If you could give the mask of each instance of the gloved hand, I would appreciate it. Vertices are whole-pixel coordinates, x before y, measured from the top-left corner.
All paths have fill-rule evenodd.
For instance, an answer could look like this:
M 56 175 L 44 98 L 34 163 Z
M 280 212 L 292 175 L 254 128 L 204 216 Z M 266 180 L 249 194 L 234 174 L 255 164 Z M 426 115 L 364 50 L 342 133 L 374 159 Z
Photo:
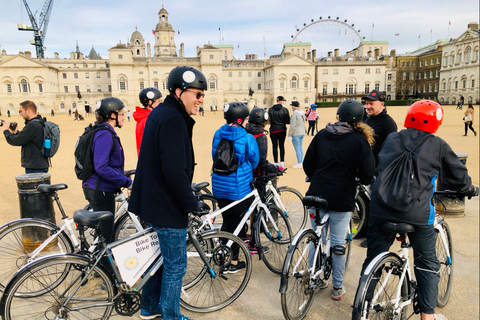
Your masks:
M 196 208 L 193 212 L 194 215 L 201 216 L 206 214 L 209 213 L 210 209 L 210 207 L 205 203 L 201 201 L 198 202 L 197 210 Z
M 458 192 L 459 196 L 468 197 L 468 199 L 470 199 L 475 196 L 478 196 L 479 194 L 479 188 L 472 185 L 467 189 L 465 189 Z

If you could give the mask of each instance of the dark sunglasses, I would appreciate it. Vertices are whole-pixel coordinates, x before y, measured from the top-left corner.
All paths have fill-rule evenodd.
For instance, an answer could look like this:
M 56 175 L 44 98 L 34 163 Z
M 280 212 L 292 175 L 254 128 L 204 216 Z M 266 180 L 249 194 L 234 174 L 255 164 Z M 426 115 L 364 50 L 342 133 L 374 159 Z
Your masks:
M 188 91 L 193 93 L 196 94 L 196 99 L 204 98 L 205 96 L 205 94 L 200 92 L 197 92 L 187 89 L 184 91 Z

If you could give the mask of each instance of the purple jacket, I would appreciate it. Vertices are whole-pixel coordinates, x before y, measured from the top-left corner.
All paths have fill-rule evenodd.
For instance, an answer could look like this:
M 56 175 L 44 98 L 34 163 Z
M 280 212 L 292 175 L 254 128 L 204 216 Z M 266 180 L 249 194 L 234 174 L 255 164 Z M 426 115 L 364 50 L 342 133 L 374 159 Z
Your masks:
M 109 127 L 109 130 L 101 130 L 95 133 L 91 147 L 93 154 L 94 167 L 96 172 L 89 178 L 82 183 L 82 185 L 88 185 L 91 189 L 96 190 L 97 186 L 97 180 L 99 183 L 98 190 L 108 192 L 117 192 L 122 187 L 128 187 L 132 182 L 132 180 L 124 175 L 124 165 L 125 159 L 122 145 L 112 126 L 107 123 L 96 124 Z M 115 133 L 116 146 L 112 155 L 110 157 L 110 153 L 113 145 L 112 132 Z

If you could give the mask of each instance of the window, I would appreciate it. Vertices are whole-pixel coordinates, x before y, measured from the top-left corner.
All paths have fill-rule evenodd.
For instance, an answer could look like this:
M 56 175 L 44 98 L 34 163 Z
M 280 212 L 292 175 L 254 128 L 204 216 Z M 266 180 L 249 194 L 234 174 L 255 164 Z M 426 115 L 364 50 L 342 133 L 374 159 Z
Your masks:
M 403 80 L 407 80 L 407 73 L 405 72 L 403 72 Z
M 376 68 L 376 74 L 377 74 L 381 73 L 381 69 L 380 68 Z
M 64 103 L 60 103 L 60 109 L 65 109 L 65 104 Z
M 338 86 L 339 85 L 335 84 L 333 86 L 333 95 L 337 95 L 338 91 Z
M 153 74 L 156 74 L 154 75 L 158 74 L 158 71 L 153 71 Z
M 462 88 L 465 89 L 466 87 L 466 80 L 463 80 L 462 83 Z
M 349 72 L 350 74 L 354 74 L 354 69 L 350 69 Z
M 141 81 L 140 80 L 139 85 L 140 90 L 143 90 L 144 88 L 144 83 L 145 82 Z
M 323 69 L 323 74 L 328 74 L 328 69 Z
M 91 92 L 91 90 L 90 85 L 86 85 L 86 92 Z
M 448 56 L 445 56 L 444 61 L 444 66 L 447 66 L 448 64 Z
M 427 79 L 427 71 L 425 71 L 424 74 L 424 79 Z
M 413 67 L 415 67 L 415 62 L 412 62 L 411 65 Z
M 455 81 L 455 85 L 454 88 L 457 89 L 458 89 L 458 81 Z
M 111 92 L 112 90 L 112 89 L 111 85 L 108 85 L 107 89 L 108 87 L 108 92 Z M 101 91 L 100 90 L 100 92 L 101 92 Z
M 85 78 L 88 79 L 89 78 L 89 74 L 87 71 L 85 74 Z
M 126 90 L 126 84 L 125 77 L 121 76 L 123 77 L 120 77 L 119 82 L 119 90 Z
M 214 76 L 211 76 L 209 82 L 209 89 L 215 89 L 216 87 L 216 81 Z
M 365 73 L 368 74 L 370 74 L 370 70 L 368 67 L 366 70 L 365 68 Z
M 439 57 L 437 57 L 437 64 L 440 64 L 441 62 L 441 58 Z
M 167 79 L 164 79 L 162 82 L 162 88 L 163 90 L 167 90 Z
M 466 50 L 465 55 L 465 62 L 470 62 L 471 50 L 471 49 L 469 46 Z
M 435 75 L 435 77 L 439 77 L 440 70 L 436 70 Z
M 214 59 L 214 55 L 209 55 L 209 59 L 212 60 Z
M 328 89 L 327 85 L 324 84 L 323 86 L 323 90 L 322 91 L 323 95 L 327 95 L 327 87 Z
M 471 87 L 474 88 L 475 86 L 475 79 L 472 79 L 471 83 Z
M 74 79 L 78 79 L 78 73 L 74 73 Z
M 455 62 L 455 57 L 452 53 L 450 61 L 450 65 L 453 65 Z
M 96 72 L 96 78 L 101 78 L 101 76 L 100 72 Z
M 7 85 L 6 83 L 6 89 L 7 93 L 12 93 L 12 86 L 9 82 Z
M 422 67 L 422 61 L 419 61 L 419 67 Z
M 409 67 L 410 67 L 410 62 L 407 62 L 406 66 Z
M 296 89 L 297 87 L 297 77 L 295 76 L 293 76 L 291 82 L 291 87 L 292 89 Z
M 250 71 L 249 70 L 248 75 L 249 78 L 252 77 L 252 72 Z
M 387 91 L 391 91 L 391 85 L 387 85 Z
M 242 89 L 242 84 L 239 84 L 238 86 L 238 90 L 241 91 Z
M 232 91 L 233 89 L 233 85 L 231 84 L 229 84 L 229 91 Z
M 414 72 L 410 72 L 409 74 L 409 78 L 410 80 L 414 80 Z
M 309 81 L 308 80 L 304 80 L 304 88 L 307 89 L 308 89 L 309 85 Z
M 118 57 L 118 59 L 123 59 L 123 55 L 121 54 L 119 54 Z
M 434 58 L 431 58 L 430 65 L 434 65 Z
M 435 87 L 434 91 L 435 89 L 435 92 L 438 92 L 438 83 L 435 83 L 434 89 Z
M 461 63 L 462 61 L 462 55 L 460 52 L 458 55 L 458 63 Z
M 154 87 L 158 89 L 158 81 L 154 81 Z
M 64 92 L 67 93 L 68 93 L 68 86 L 64 86 Z
M 405 67 L 406 64 L 405 61 L 403 61 L 402 66 L 403 67 Z
M 370 90 L 369 88 L 370 88 L 368 83 L 366 83 L 365 86 L 365 92 L 364 90 L 365 94 L 367 94 L 371 91 Z
M 232 77 L 232 72 L 231 71 L 228 73 L 228 77 Z
M 101 85 L 97 85 L 97 92 L 102 92 Z
M 40 83 L 38 85 L 38 90 L 41 94 L 43 91 L 43 85 L 44 84 Z
M 242 72 L 240 72 L 242 71 L 238 72 L 238 77 L 242 77 Z
M 431 82 L 428 86 L 428 92 L 432 92 L 432 85 Z
M 338 69 L 334 69 L 333 72 L 333 74 L 338 74 Z
M 430 79 L 433 78 L 433 70 L 430 70 Z
M 143 75 L 143 71 L 139 71 L 139 75 Z
M 257 87 L 258 90 L 261 90 L 261 84 L 259 83 Z
M 375 90 L 379 91 L 380 90 L 379 86 L 381 85 L 377 83 L 375 85 Z
M 78 94 L 79 90 L 79 86 L 75 86 L 75 92 L 77 92 Z
M 425 66 L 428 66 L 428 60 L 429 59 L 425 60 Z
M 257 77 L 261 77 L 261 72 L 258 72 L 257 75 Z
M 346 90 L 348 94 L 352 94 L 356 93 L 356 85 L 352 84 L 348 84 Z
M 280 82 L 280 89 L 284 89 L 284 82 L 282 79 Z
M 387 74 L 387 79 L 390 80 L 392 79 L 392 74 L 388 73 L 390 74 Z
M 66 73 L 62 73 L 63 79 L 67 79 L 67 74 Z

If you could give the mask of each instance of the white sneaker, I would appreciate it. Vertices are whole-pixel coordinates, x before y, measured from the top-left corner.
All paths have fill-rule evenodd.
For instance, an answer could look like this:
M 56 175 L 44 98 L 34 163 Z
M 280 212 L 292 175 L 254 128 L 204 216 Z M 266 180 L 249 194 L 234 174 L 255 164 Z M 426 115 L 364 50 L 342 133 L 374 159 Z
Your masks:
M 293 164 L 292 168 L 302 168 L 302 163 L 298 163 L 294 165 Z
M 283 167 L 284 167 L 284 162 L 280 162 L 280 166 Z

